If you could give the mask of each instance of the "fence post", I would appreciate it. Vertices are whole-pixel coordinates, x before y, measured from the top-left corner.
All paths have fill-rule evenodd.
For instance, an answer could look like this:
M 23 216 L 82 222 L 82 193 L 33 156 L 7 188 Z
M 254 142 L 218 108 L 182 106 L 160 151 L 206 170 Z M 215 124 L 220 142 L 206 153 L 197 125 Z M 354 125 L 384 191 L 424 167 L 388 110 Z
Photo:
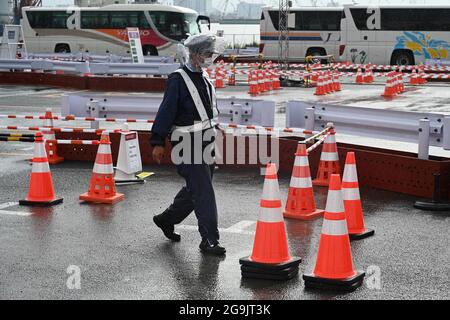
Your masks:
M 420 119 L 419 122 L 419 139 L 418 154 L 418 158 L 421 159 L 427 160 L 429 156 L 429 147 L 430 125 L 430 120 L 428 119 Z
M 446 116 L 444 117 L 443 130 L 443 149 L 446 150 L 450 150 L 450 116 Z
M 315 109 L 313 108 L 308 108 L 306 109 L 305 120 L 305 129 L 307 130 L 314 131 L 315 117 Z

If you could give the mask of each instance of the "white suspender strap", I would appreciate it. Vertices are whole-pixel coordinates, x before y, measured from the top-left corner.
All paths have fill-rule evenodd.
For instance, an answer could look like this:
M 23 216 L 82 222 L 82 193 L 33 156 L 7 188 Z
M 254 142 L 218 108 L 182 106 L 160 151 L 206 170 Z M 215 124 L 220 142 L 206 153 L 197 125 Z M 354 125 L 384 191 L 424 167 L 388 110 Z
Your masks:
M 202 122 L 203 121 L 209 120 L 207 113 L 198 91 L 188 74 L 183 70 L 179 69 L 174 72 L 177 72 L 182 76 L 187 87 L 189 91 Z

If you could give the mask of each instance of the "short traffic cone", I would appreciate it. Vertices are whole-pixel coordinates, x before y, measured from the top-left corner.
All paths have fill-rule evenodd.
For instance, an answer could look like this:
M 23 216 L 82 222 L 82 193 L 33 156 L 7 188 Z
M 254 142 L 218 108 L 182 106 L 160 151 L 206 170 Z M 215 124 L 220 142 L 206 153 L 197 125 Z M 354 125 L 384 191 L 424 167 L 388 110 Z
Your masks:
M 124 195 L 116 192 L 114 174 L 112 158 L 110 145 L 111 143 L 109 139 L 109 133 L 105 132 L 101 135 L 101 140 L 99 145 L 95 162 L 88 192 L 80 195 L 79 199 L 87 202 L 111 204 L 115 203 L 124 199 Z
M 312 274 L 303 274 L 306 288 L 316 288 L 352 291 L 362 285 L 365 274 L 363 271 L 355 271 L 353 266 L 352 255 L 348 233 L 347 224 L 344 211 L 340 177 L 338 174 L 333 174 L 330 179 L 330 182 L 326 206 L 316 263 L 314 270 Z
M 414 85 L 420 84 L 419 83 L 418 76 L 416 72 L 416 69 L 413 69 L 411 74 L 410 76 L 410 80 L 409 84 Z
M 54 131 L 52 130 L 53 126 L 53 117 L 51 109 L 47 109 L 44 118 L 44 127 L 50 130 L 42 132 L 44 136 L 46 152 L 47 154 L 49 164 L 54 165 L 63 162 L 64 158 L 58 155 L 56 137 Z
M 313 180 L 313 185 L 320 186 L 328 186 L 331 174 L 340 174 L 340 166 L 334 129 L 331 128 L 323 144 L 319 167 L 316 179 Z
M 51 206 L 63 202 L 63 198 L 56 198 L 55 196 L 51 174 L 45 149 L 43 135 L 41 132 L 37 132 L 35 136 L 34 151 L 34 155 L 32 161 L 32 171 L 30 179 L 29 190 L 28 195 L 25 200 L 20 200 L 19 205 Z
M 216 68 L 215 75 L 215 87 L 216 89 L 220 88 L 224 88 L 225 87 L 224 85 L 222 72 L 220 68 Z
M 339 79 L 339 75 L 337 73 L 332 75 L 333 79 L 333 81 L 334 91 L 337 92 L 342 91 L 341 84 Z
M 280 90 L 281 88 L 280 80 L 278 72 L 274 71 L 273 73 L 272 71 L 272 84 L 273 90 Z
M 355 80 L 356 84 L 364 84 L 364 77 L 361 69 L 359 68 L 357 71 L 356 79 Z
M 354 152 L 348 152 L 346 158 L 343 176 L 342 186 L 345 211 L 350 240 L 357 240 L 366 238 L 370 236 L 374 235 L 374 230 L 365 228 L 359 189 L 355 156 Z
M 308 156 L 305 143 L 300 142 L 298 145 L 291 179 L 288 193 L 288 197 L 284 213 L 284 217 L 302 220 L 311 220 L 320 216 L 323 214 L 324 210 L 316 209 L 309 165 Z
M 251 72 L 250 70 L 250 78 L 249 85 L 250 85 L 248 93 L 253 96 L 255 96 L 259 94 L 260 93 L 259 88 L 258 82 L 257 71 L 256 70 L 252 70 Z
M 266 89 L 264 75 L 262 70 L 258 70 L 257 72 L 258 84 L 259 92 L 262 93 L 267 91 Z
M 267 166 L 263 191 L 263 195 L 260 204 L 260 214 L 257 223 L 253 249 L 251 256 L 240 259 L 242 277 L 247 278 L 257 278 L 277 280 L 287 280 L 292 278 L 298 274 L 298 266 L 301 261 L 300 257 L 291 257 L 289 252 L 285 227 L 282 212 L 282 204 L 280 199 L 279 188 L 275 164 L 269 163 Z
M 333 86 L 331 74 L 328 71 L 326 74 L 326 89 L 327 93 L 332 93 L 334 92 L 334 88 Z

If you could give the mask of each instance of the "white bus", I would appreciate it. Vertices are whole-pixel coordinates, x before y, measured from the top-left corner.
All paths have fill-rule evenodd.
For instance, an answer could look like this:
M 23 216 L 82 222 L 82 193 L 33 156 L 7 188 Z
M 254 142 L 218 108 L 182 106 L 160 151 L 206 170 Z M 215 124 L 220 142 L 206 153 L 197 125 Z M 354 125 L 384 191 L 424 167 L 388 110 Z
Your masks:
M 187 8 L 155 4 L 116 4 L 100 7 L 75 7 L 63 8 L 27 7 L 23 8 L 23 16 L 21 23 L 27 47 L 29 52 L 49 52 L 66 53 L 88 52 L 99 54 L 109 54 L 126 55 L 130 52 L 126 27 L 137 27 L 140 31 L 142 47 L 144 55 L 160 55 L 167 56 L 176 54 L 176 44 L 191 35 L 200 33 L 200 20 L 206 20 L 209 24 L 209 17 L 199 16 L 197 12 Z
M 450 50 L 450 6 L 390 5 L 385 5 L 373 7 L 360 5 L 347 5 L 343 7 L 345 14 L 342 23 L 341 59 L 349 62 L 361 64 L 370 63 L 374 64 L 413 65 L 422 63 L 428 59 L 448 59 Z
M 289 31 L 289 59 L 294 61 L 303 60 L 306 56 L 331 55 L 335 57 L 339 57 L 340 31 L 343 8 L 339 7 L 294 7 L 290 9 L 290 14 L 288 19 Z M 279 9 L 268 7 L 263 7 L 262 12 L 260 26 L 260 51 L 266 59 L 278 59 L 279 14 Z

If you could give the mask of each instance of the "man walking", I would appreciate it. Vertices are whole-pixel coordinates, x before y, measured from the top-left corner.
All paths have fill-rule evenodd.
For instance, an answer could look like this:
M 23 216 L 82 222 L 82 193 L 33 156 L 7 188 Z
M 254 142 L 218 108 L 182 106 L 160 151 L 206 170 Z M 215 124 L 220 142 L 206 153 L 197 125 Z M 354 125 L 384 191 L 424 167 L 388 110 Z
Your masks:
M 170 206 L 162 213 L 153 217 L 156 225 L 161 228 L 165 236 L 174 241 L 181 241 L 181 236 L 174 232 L 174 225 L 180 224 L 193 210 L 198 220 L 198 228 L 202 239 L 199 247 L 202 252 L 215 255 L 224 255 L 226 251 L 219 243 L 219 234 L 216 202 L 212 180 L 215 164 L 204 156 L 214 143 L 216 122 L 218 113 L 215 90 L 203 69 L 213 64 L 215 58 L 223 52 L 223 42 L 217 36 L 201 34 L 188 37 L 184 44 L 188 51 L 188 57 L 185 66 L 171 74 L 168 79 L 165 94 L 152 127 L 152 134 L 150 142 L 153 147 L 153 159 L 159 164 L 163 158 L 165 138 L 171 134 L 170 139 L 174 150 L 177 145 L 181 143 L 181 161 L 172 154 L 172 161 L 177 165 L 177 172 L 185 179 L 186 184 L 178 193 Z M 196 142 L 200 134 L 201 143 Z M 201 155 L 200 160 L 196 155 Z

